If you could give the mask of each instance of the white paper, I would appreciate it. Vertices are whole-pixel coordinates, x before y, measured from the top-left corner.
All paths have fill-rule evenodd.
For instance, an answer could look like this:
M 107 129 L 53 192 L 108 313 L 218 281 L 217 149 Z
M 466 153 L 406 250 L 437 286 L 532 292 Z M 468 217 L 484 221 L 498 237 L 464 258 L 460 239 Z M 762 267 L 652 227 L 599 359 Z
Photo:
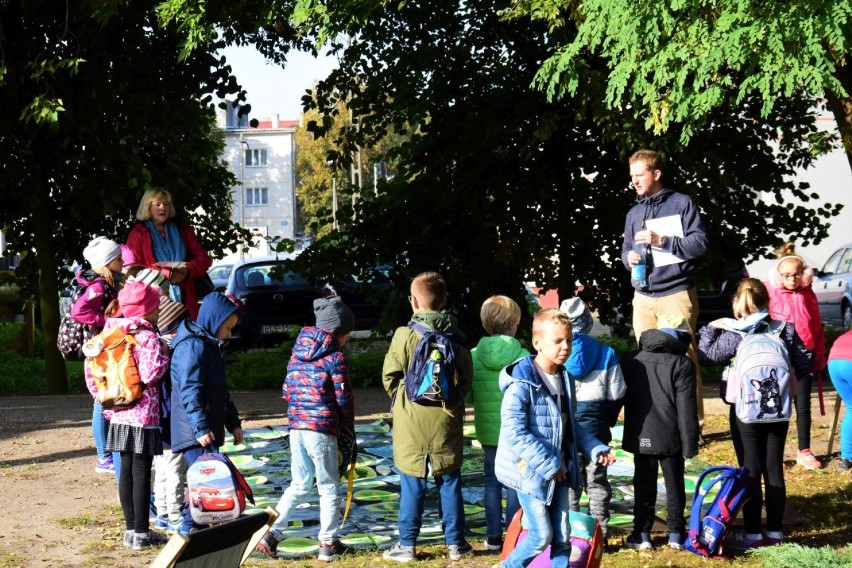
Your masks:
M 684 237 L 681 219 L 678 214 L 654 219 L 645 219 L 646 228 L 660 235 L 668 237 Z M 652 246 L 652 254 L 654 266 L 664 266 L 679 263 L 685 260 L 675 255 L 660 248 Z

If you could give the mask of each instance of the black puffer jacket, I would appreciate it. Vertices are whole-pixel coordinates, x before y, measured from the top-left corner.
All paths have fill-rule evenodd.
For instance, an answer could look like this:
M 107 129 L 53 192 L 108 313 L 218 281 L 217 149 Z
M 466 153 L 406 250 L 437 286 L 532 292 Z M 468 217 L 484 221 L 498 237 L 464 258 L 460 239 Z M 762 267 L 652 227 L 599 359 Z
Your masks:
M 686 356 L 687 346 L 661 330 L 652 329 L 643 332 L 640 338 L 640 349 L 625 357 L 620 363 L 627 386 L 625 401 L 625 424 L 622 448 L 631 453 L 692 457 L 697 454 L 699 430 L 696 403 L 695 369 L 691 360 Z

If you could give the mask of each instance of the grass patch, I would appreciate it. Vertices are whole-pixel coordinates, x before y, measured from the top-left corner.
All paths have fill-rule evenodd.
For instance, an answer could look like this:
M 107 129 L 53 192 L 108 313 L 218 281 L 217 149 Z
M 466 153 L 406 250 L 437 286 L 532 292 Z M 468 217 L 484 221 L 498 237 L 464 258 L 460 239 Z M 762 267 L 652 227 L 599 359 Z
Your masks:
M 750 554 L 760 559 L 765 565 L 774 568 L 838 568 L 852 566 L 852 550 L 847 549 L 836 550 L 828 546 L 816 548 L 807 547 L 793 543 L 785 543 L 778 546 L 759 549 L 750 552 Z
M 76 516 L 78 517 L 61 518 L 57 522 L 62 528 L 90 528 L 94 526 L 99 526 L 104 523 L 100 520 L 88 515 Z

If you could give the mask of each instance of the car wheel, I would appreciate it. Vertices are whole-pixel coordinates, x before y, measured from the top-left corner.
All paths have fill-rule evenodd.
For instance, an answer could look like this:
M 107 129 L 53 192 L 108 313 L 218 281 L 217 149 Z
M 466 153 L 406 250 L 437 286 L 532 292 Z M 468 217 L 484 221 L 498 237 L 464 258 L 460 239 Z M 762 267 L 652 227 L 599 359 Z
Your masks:
M 843 307 L 842 314 L 842 321 L 844 329 L 848 329 L 852 328 L 852 304 L 846 302 Z

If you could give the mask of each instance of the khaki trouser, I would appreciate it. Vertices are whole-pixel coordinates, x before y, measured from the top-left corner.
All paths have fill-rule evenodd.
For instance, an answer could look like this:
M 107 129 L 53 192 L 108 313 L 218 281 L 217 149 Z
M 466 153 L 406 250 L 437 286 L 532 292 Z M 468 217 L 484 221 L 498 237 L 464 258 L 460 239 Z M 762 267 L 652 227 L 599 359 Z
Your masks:
M 688 350 L 687 355 L 694 363 L 696 370 L 696 391 L 699 428 L 703 428 L 704 418 L 704 410 L 702 380 L 698 363 L 695 337 L 698 312 L 697 290 L 694 286 L 686 290 L 662 297 L 640 295 L 635 292 L 633 302 L 633 327 L 637 343 L 643 331 L 657 328 L 657 320 L 664 315 L 680 315 L 684 317 L 690 328 L 693 338 Z

